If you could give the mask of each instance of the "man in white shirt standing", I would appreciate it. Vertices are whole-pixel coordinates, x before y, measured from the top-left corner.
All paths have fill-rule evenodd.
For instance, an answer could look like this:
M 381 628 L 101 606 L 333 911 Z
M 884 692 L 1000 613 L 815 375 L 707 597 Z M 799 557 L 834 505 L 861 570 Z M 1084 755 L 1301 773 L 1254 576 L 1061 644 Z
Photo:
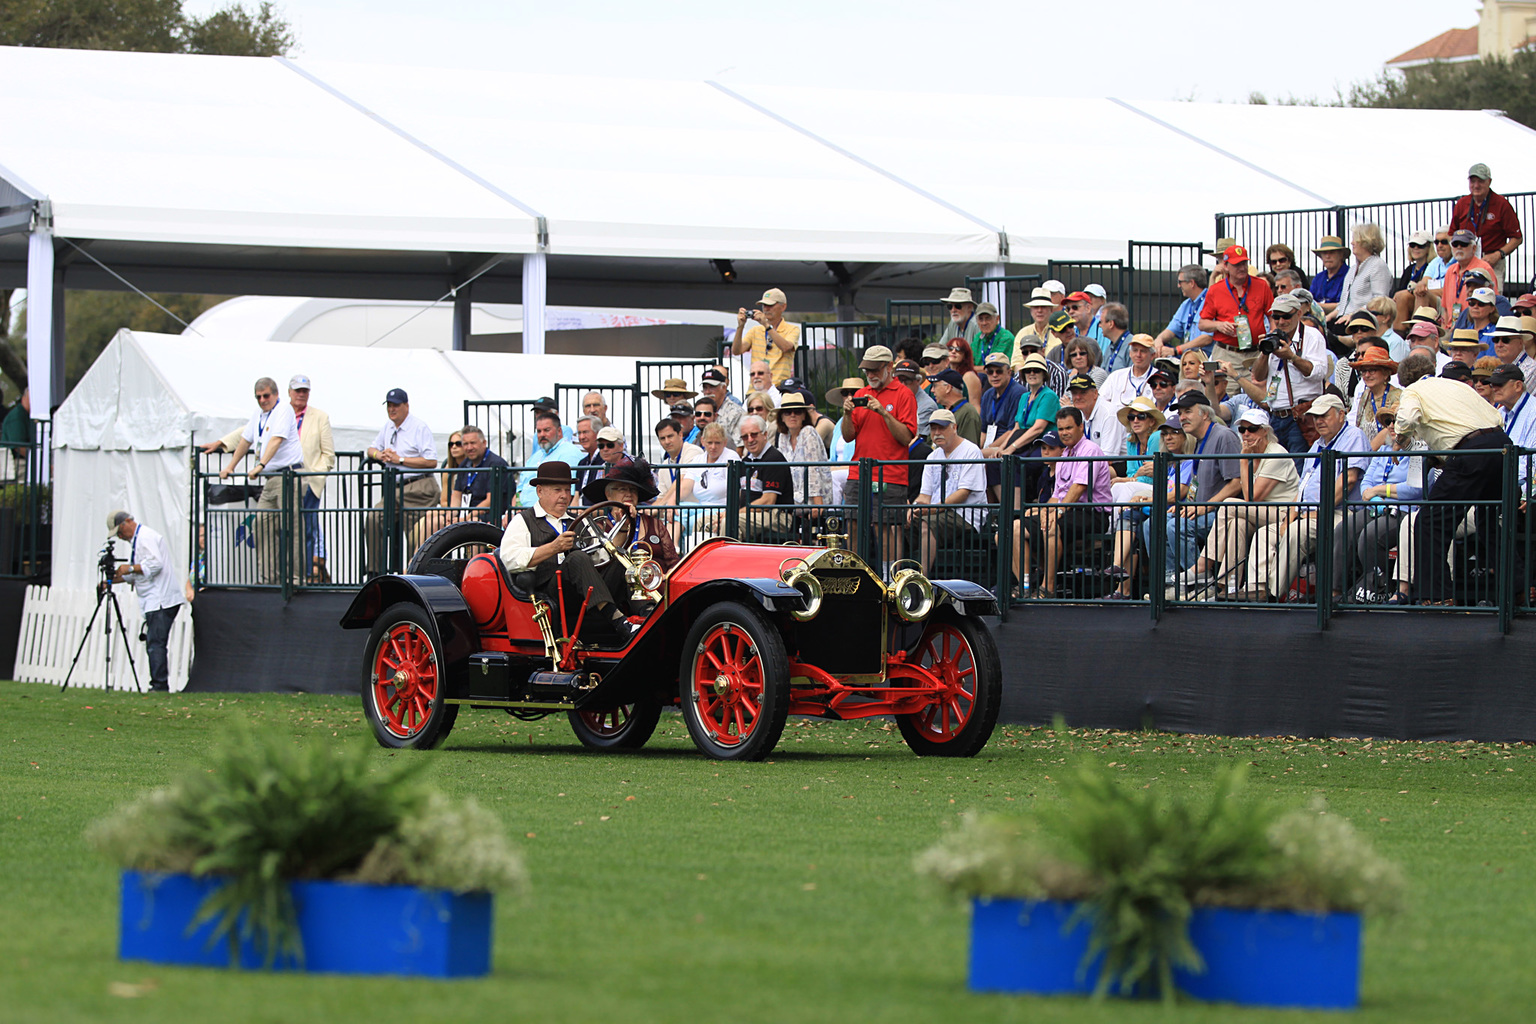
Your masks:
M 1315 422 L 1304 420 L 1311 403 L 1322 394 L 1327 382 L 1327 345 L 1322 333 L 1302 320 L 1307 305 L 1293 295 L 1284 295 L 1274 301 L 1269 314 L 1272 331 L 1267 337 L 1275 343 L 1272 354 L 1260 351 L 1252 363 L 1252 379 L 1240 379 L 1239 383 L 1250 398 L 1265 405 L 1270 413 L 1272 428 L 1278 441 L 1292 453 L 1303 452 L 1316 439 Z
M 129 559 L 115 568 L 114 582 L 132 582 L 145 618 L 151 691 L 169 691 L 168 636 L 183 602 L 180 578 L 173 565 L 169 546 L 162 535 L 148 527 L 138 524 L 128 512 L 119 509 L 108 516 L 110 536 L 131 542 Z
M 965 548 L 976 546 L 975 537 L 986 511 L 980 507 L 987 498 L 986 467 L 979 447 L 959 435 L 954 414 L 947 409 L 940 409 L 930 416 L 930 437 L 933 448 L 923 472 L 921 489 L 914 506 L 940 505 L 937 511 L 914 507 L 908 511 L 908 523 L 920 529 L 920 559 L 922 570 L 926 575 L 932 566 L 938 546 Z M 963 462 L 958 465 L 947 464 L 953 460 Z M 962 460 L 978 460 L 966 464 Z
M 227 479 L 248 451 L 256 450 L 258 461 L 247 474 L 252 480 L 266 475 L 257 507 L 258 581 L 263 584 L 277 584 L 281 578 L 281 536 L 284 520 L 289 523 L 291 552 L 290 575 L 299 583 L 305 574 L 302 524 L 298 514 L 302 487 L 296 480 L 292 487 L 288 509 L 284 510 L 282 473 L 284 469 L 302 470 L 303 458 L 299 429 L 292 406 L 281 401 L 278 386 L 271 377 L 262 377 L 255 384 L 254 389 L 259 408 L 245 427 L 229 461 L 220 471 L 220 479 Z
M 395 387 L 387 393 L 385 400 L 388 421 L 366 453 L 367 458 L 397 469 L 397 508 L 426 508 L 438 505 L 440 491 L 434 470 L 437 466 L 437 453 L 431 428 L 419 418 L 411 415 L 407 391 Z M 366 517 L 366 567 L 369 575 L 377 575 L 383 570 L 384 554 L 382 499 Z M 416 518 L 402 516 L 401 520 L 407 536 Z

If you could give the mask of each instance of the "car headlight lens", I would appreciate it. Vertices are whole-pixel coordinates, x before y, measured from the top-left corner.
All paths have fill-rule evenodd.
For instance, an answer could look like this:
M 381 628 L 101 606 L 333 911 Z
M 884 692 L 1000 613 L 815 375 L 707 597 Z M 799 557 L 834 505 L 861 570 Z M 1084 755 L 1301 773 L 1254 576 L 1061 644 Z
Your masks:
M 934 604 L 934 590 L 930 581 L 920 572 L 914 569 L 898 572 L 890 584 L 889 593 L 898 614 L 904 621 L 915 622 L 925 619 L 932 611 Z

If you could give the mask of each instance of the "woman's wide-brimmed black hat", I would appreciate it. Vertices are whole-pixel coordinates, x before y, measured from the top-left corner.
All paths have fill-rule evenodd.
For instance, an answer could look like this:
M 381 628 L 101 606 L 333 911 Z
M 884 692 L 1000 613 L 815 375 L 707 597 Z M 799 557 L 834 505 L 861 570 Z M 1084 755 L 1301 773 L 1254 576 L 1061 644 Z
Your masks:
M 606 475 L 590 482 L 582 490 L 582 496 L 585 503 L 591 505 L 607 500 L 606 491 L 607 485 L 611 483 L 624 483 L 635 487 L 639 493 L 639 502 L 643 503 L 654 499 L 659 492 L 652 479 L 648 466 L 642 461 L 632 461 L 619 464 L 610 469 Z

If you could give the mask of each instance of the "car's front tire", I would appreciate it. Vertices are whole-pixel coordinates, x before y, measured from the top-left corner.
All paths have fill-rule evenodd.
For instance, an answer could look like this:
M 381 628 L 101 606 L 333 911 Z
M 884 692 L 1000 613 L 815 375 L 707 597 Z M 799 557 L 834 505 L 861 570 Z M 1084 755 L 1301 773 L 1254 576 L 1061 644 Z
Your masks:
M 400 602 L 386 609 L 376 621 L 369 635 L 362 671 L 361 694 L 366 716 L 378 742 L 384 747 L 426 749 L 435 747 L 446 738 L 457 716 L 459 705 L 445 703 L 447 678 L 429 612 L 414 603 Z
M 784 730 L 790 698 L 788 659 L 781 636 L 757 609 L 730 601 L 707 608 L 691 629 L 684 646 L 679 675 L 681 706 L 686 726 L 699 751 L 718 760 L 760 760 L 773 750 Z

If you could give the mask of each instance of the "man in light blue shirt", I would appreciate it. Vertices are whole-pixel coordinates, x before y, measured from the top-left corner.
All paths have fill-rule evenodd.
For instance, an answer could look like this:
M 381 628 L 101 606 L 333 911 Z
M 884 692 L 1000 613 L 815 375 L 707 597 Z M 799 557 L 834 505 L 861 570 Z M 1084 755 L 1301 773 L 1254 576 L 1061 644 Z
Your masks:
M 537 444 L 526 460 L 526 467 L 536 469 L 545 462 L 558 461 L 573 467 L 580 463 L 586 453 L 565 436 L 561 421 L 557 413 L 541 407 L 535 414 L 535 431 Z M 520 473 L 521 478 L 517 494 L 517 506 L 522 507 L 532 507 L 538 499 L 532 479 L 537 473 Z
M 1202 266 L 1191 264 L 1180 268 L 1177 276 L 1179 289 L 1184 299 L 1167 327 L 1156 338 L 1159 355 L 1178 357 L 1191 350 L 1201 350 L 1209 353 L 1212 338 L 1199 332 L 1199 320 L 1206 296 L 1207 273 Z
M 1488 379 L 1491 390 L 1490 396 L 1503 415 L 1506 433 L 1514 445 L 1523 448 L 1536 448 L 1536 402 L 1532 402 L 1525 388 L 1525 379 L 1518 367 L 1507 365 L 1496 368 Z M 1522 497 L 1531 497 L 1530 482 L 1531 463 L 1536 456 L 1522 456 L 1518 459 L 1517 476 Z

